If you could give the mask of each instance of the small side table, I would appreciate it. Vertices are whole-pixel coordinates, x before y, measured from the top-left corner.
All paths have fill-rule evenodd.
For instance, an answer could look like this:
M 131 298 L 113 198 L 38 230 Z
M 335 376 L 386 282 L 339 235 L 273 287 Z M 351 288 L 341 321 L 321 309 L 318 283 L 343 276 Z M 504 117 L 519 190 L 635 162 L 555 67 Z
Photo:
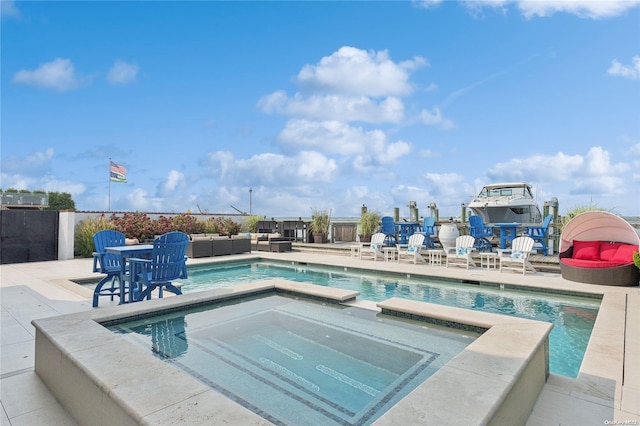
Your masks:
M 429 264 L 434 265 L 442 265 L 442 260 L 443 250 L 435 249 L 431 249 L 426 251 L 428 255 Z
M 360 245 L 351 245 L 350 247 L 351 253 L 351 257 L 359 257 L 360 255 Z
M 385 261 L 395 261 L 396 259 L 396 248 L 394 247 L 383 247 L 382 251 L 383 250 Z
M 480 257 L 480 266 L 481 268 L 492 269 L 496 269 L 497 265 L 498 253 L 492 252 L 481 252 L 479 253 Z

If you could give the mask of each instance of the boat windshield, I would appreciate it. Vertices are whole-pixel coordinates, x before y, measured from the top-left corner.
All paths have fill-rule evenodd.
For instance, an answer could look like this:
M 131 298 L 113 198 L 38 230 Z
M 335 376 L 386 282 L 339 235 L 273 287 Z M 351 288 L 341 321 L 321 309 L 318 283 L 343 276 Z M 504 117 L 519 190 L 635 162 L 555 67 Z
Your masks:
M 478 196 L 479 198 L 496 197 L 511 197 L 515 195 L 518 196 L 523 196 L 527 198 L 533 198 L 532 194 L 529 188 L 525 186 L 521 187 L 484 187 Z

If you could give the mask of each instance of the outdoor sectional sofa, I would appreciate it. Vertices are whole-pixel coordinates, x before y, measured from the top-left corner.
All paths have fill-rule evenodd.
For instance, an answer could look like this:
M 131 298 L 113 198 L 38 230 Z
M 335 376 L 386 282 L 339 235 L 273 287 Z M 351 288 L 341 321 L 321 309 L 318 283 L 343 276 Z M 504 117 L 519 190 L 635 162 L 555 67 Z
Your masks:
M 225 236 L 198 234 L 190 235 L 190 241 L 187 248 L 187 256 L 191 258 L 196 258 L 236 254 L 247 252 L 251 252 L 251 244 L 248 238 L 239 235 L 230 237 Z
M 568 222 L 562 231 L 560 238 L 559 257 L 562 277 L 569 280 L 583 283 L 616 286 L 638 286 L 640 281 L 640 271 L 633 261 L 633 253 L 640 250 L 640 234 L 624 219 L 612 213 L 601 211 L 589 211 L 576 216 Z
M 254 251 L 283 252 L 292 250 L 291 242 L 289 238 L 283 237 L 278 233 L 251 233 L 247 235 L 250 237 L 251 245 L 251 250 Z

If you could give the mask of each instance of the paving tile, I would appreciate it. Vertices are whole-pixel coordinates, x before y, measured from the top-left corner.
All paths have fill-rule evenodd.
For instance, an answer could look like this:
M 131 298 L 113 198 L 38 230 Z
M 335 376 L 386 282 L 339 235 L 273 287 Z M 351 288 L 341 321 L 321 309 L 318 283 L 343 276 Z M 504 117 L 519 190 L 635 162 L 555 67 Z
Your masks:
M 10 422 L 8 417 L 4 409 L 1 409 L 0 412 L 0 426 L 10 426 Z
M 77 424 L 69 414 L 57 403 L 53 403 L 44 407 L 24 414 L 16 417 L 10 418 L 11 426 L 41 426 L 45 425 L 50 426 L 76 426 Z
M 55 399 L 46 386 L 34 371 L 14 375 L 0 380 L 0 398 L 7 415 L 11 418 L 22 415 L 34 410 L 46 407 L 55 401 Z
M 30 341 L 17 343 L 0 347 L 0 357 L 1 361 L 0 366 L 0 375 L 4 375 L 8 373 L 34 367 L 35 361 L 34 353 L 35 351 L 35 345 L 33 340 Z
M 613 408 L 576 398 L 560 393 L 550 391 L 545 388 L 541 393 L 535 405 L 530 420 L 542 422 L 530 424 L 551 424 L 574 425 L 602 425 L 607 420 L 613 419 L 614 415 L 614 410 Z
M 50 310 L 51 309 L 41 297 L 35 297 L 30 289 L 24 286 L 17 286 L 13 287 L 5 287 L 0 289 L 0 299 L 4 308 L 15 317 L 23 316 L 38 312 Z
M 22 342 L 26 342 L 34 339 L 33 335 L 19 323 L 15 321 L 7 323 L 3 322 L 0 328 L 0 346 L 4 346 Z

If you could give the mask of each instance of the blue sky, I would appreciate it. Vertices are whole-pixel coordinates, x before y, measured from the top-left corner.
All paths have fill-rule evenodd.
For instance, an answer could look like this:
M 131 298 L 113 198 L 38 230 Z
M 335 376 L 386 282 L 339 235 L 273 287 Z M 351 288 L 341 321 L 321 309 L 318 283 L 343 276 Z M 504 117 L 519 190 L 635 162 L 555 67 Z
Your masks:
M 330 209 L 334 216 L 358 216 L 361 205 L 391 215 L 395 206 L 406 217 L 408 201 L 416 201 L 422 214 L 435 201 L 442 216 L 459 215 L 461 206 L 486 183 L 523 180 L 535 186 L 540 203 L 557 196 L 561 214 L 578 205 L 594 204 L 626 216 L 640 216 L 640 1 L 635 1 L 313 2 L 2 2 L 1 30 L 1 180 L 2 188 L 71 192 L 78 209 L 130 211 L 236 213 L 232 207 L 269 217 L 310 216 L 312 208 Z M 109 183 L 109 158 L 127 168 L 127 183 Z

